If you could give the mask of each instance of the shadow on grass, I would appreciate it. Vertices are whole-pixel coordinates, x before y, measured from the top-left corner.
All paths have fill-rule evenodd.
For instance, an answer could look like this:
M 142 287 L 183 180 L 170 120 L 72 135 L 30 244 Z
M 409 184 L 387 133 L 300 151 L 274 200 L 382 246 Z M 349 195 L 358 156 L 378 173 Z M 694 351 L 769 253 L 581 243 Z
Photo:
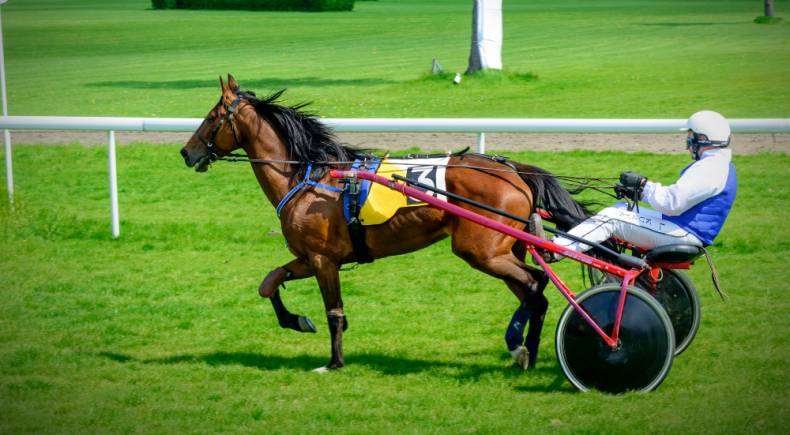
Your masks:
M 751 22 L 724 22 L 718 23 L 698 22 L 698 23 L 695 22 L 691 23 L 640 23 L 640 25 L 649 26 L 665 26 L 669 27 L 692 26 L 700 26 L 723 25 L 744 24 L 748 24 Z
M 399 83 L 392 80 L 381 78 L 353 79 L 328 79 L 316 77 L 288 78 L 272 78 L 243 80 L 239 81 L 242 89 L 254 90 L 261 88 L 293 88 L 302 86 L 315 87 L 344 86 L 370 86 L 384 84 Z M 86 83 L 84 87 L 104 87 L 146 89 L 182 89 L 215 88 L 220 87 L 217 78 L 209 80 L 184 80 L 162 81 L 113 81 Z
M 516 390 L 526 392 L 551 392 L 576 393 L 580 392 L 576 388 L 565 382 L 566 378 L 557 364 L 553 365 L 555 366 L 538 369 L 534 369 L 529 372 L 532 376 L 540 376 L 548 378 L 552 378 L 551 382 L 547 384 L 535 385 L 526 385 L 514 387 Z
M 551 382 L 547 384 L 520 386 L 515 387 L 520 391 L 543 392 L 576 392 L 575 388 L 562 384 L 565 378 L 558 365 L 533 369 L 526 373 L 512 369 L 505 369 L 500 365 L 486 365 L 430 361 L 375 354 L 347 355 L 346 359 L 349 366 L 363 366 L 386 375 L 405 375 L 423 372 L 434 372 L 439 376 L 446 376 L 463 381 L 477 381 L 480 377 L 488 374 L 503 373 L 506 378 L 515 380 L 527 376 L 534 378 L 550 378 Z M 203 355 L 182 355 L 164 358 L 146 359 L 138 359 L 122 354 L 110 352 L 100 352 L 98 355 L 120 363 L 135 362 L 146 364 L 166 364 L 199 363 L 213 366 L 238 365 L 262 370 L 299 369 L 307 371 L 323 366 L 330 360 L 325 357 L 319 358 L 307 355 L 294 357 L 238 352 L 216 352 Z

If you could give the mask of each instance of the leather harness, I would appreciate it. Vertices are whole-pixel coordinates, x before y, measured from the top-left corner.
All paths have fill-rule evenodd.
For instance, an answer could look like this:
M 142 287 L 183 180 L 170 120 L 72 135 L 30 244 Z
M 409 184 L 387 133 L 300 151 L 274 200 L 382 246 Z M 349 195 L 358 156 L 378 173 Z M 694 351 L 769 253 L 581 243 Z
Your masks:
M 340 181 L 346 184 L 346 190 L 349 196 L 348 206 L 349 214 L 348 229 L 354 252 L 355 260 L 358 264 L 372 263 L 374 260 L 369 251 L 365 238 L 365 230 L 359 218 L 362 207 L 361 201 L 362 185 L 363 180 L 357 179 L 349 179 Z M 448 157 L 456 157 L 464 154 L 471 148 L 467 147 L 466 149 L 455 153 L 427 154 L 422 155 L 418 154 L 411 154 L 400 157 L 386 157 L 389 159 L 419 159 Z M 367 172 L 376 159 L 374 155 L 365 155 L 362 160 L 357 169 L 358 172 Z
M 360 264 L 372 263 L 374 260 L 370 254 L 365 239 L 365 231 L 359 219 L 359 216 L 362 208 L 360 202 L 362 190 L 361 185 L 362 180 L 354 179 L 345 180 L 349 198 L 348 208 L 349 212 L 349 220 L 347 224 L 356 262 Z M 356 171 L 367 172 L 375 158 L 370 155 L 365 155 L 364 159 Z

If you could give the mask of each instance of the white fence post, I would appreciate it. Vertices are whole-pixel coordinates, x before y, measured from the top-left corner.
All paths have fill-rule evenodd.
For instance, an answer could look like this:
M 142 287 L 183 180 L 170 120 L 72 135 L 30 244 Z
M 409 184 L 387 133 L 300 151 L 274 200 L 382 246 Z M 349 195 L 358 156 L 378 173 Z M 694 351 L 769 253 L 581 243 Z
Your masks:
M 13 198 L 13 175 L 12 166 L 11 147 L 10 134 L 8 129 L 4 129 L 5 158 L 7 179 L 7 184 L 10 206 L 12 210 L 14 209 Z M 0 16 L 0 86 L 2 90 L 2 102 L 3 118 L 8 116 L 7 106 L 5 73 L 4 64 L 4 55 L 2 33 L 2 19 Z M 0 4 L 5 3 L 5 0 L 2 0 Z
M 119 214 L 118 209 L 117 186 L 116 163 L 115 140 L 114 131 L 108 131 L 108 149 L 110 192 L 112 231 L 113 237 L 119 237 Z
M 13 173 L 12 166 L 11 147 L 10 134 L 8 129 L 4 130 L 5 152 L 5 159 L 7 178 L 7 187 L 9 199 L 10 206 L 12 210 L 14 209 L 13 196 Z
M 480 132 L 479 134 L 478 132 L 477 148 L 477 152 L 481 154 L 485 154 L 485 134 L 484 132 Z

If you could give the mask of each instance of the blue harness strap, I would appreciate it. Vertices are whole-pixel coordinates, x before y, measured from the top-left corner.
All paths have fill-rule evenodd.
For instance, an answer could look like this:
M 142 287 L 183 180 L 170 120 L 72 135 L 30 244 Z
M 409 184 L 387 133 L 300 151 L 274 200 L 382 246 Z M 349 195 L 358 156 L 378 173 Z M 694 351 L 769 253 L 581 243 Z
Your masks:
M 306 174 L 305 180 L 302 181 L 287 194 L 278 205 L 276 211 L 279 219 L 280 212 L 283 207 L 296 192 L 304 186 L 307 185 L 318 187 L 335 192 L 340 193 L 344 190 L 330 186 L 312 181 L 310 178 L 311 170 L 312 166 L 312 162 L 310 162 L 307 169 Z

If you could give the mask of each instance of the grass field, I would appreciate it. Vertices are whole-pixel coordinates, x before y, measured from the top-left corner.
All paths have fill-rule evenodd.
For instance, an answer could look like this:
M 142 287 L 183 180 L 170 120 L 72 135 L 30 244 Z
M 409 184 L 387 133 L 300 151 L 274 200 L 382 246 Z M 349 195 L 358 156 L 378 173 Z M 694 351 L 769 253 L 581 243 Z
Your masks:
M 752 20 L 764 10 L 757 1 L 616 1 L 568 0 L 548 2 L 521 0 L 504 1 L 504 34 L 503 63 L 510 73 L 538 75 L 538 80 L 527 81 L 498 76 L 469 78 L 454 87 L 449 78 L 439 81 L 424 78 L 436 57 L 448 72 L 464 72 L 469 54 L 472 4 L 467 0 L 385 0 L 357 3 L 353 12 L 323 13 L 152 10 L 150 0 L 16 0 L 2 6 L 10 115 L 27 115 L 203 117 L 219 96 L 217 76 L 230 73 L 246 88 L 261 93 L 289 87 L 291 100 L 316 100 L 321 115 L 331 117 L 505 117 L 684 118 L 701 109 L 715 110 L 729 117 L 790 117 L 790 25 L 756 25 Z M 790 19 L 787 0 L 775 0 L 776 16 Z
M 279 329 L 269 303 L 257 297 L 257 285 L 269 270 L 292 259 L 281 236 L 266 236 L 279 227 L 273 206 L 266 202 L 248 166 L 217 163 L 206 175 L 184 168 L 176 145 L 135 144 L 118 148 L 121 238 L 110 237 L 105 148 L 76 146 L 15 146 L 17 212 L 11 215 L 4 194 L 0 206 L 0 433 L 404 433 L 786 433 L 790 418 L 790 375 L 787 370 L 790 302 L 786 294 L 788 239 L 789 156 L 764 154 L 735 157 L 740 182 L 737 202 L 712 252 L 730 302 L 721 303 L 712 286 L 707 265 L 699 264 L 689 272 L 699 289 L 703 310 L 702 327 L 693 345 L 676 360 L 666 381 L 653 393 L 612 396 L 574 391 L 557 365 L 553 344 L 554 326 L 565 304 L 556 290 L 547 290 L 551 302 L 537 369 L 524 374 L 502 370 L 509 361 L 502 334 L 517 302 L 504 285 L 473 270 L 451 254 L 447 241 L 417 253 L 378 261 L 341 275 L 350 329 L 345 335 L 346 369 L 322 375 L 308 371 L 329 361 L 329 340 L 320 294 L 313 279 L 290 283 L 282 295 L 289 309 L 312 317 L 320 332 L 314 335 Z M 688 156 L 583 152 L 510 154 L 513 158 L 561 173 L 613 176 L 623 167 L 647 174 L 655 181 L 673 182 Z M 573 289 L 582 289 L 578 264 L 566 260 L 556 266 L 561 276 Z
M 0 433 L 458 433 L 786 433 L 789 422 L 790 301 L 785 294 L 790 232 L 787 227 L 790 156 L 769 154 L 735 157 L 740 183 L 737 202 L 712 252 L 730 302 L 720 302 L 703 263 L 689 271 L 699 290 L 704 313 L 700 333 L 655 393 L 614 396 L 577 392 L 565 379 L 554 356 L 553 328 L 565 304 L 556 290 L 547 291 L 551 302 L 537 369 L 524 374 L 501 370 L 509 361 L 502 335 L 517 302 L 502 283 L 478 273 L 451 254 L 447 241 L 410 255 L 382 260 L 341 275 L 350 330 L 345 334 L 346 369 L 322 375 L 309 372 L 329 361 L 329 341 L 320 293 L 313 279 L 290 283 L 282 295 L 288 308 L 315 321 L 319 334 L 303 334 L 279 328 L 269 302 L 257 297 L 257 286 L 268 271 L 291 260 L 281 235 L 266 235 L 280 225 L 246 165 L 218 164 L 204 175 L 185 168 L 175 145 L 136 144 L 118 148 L 121 238 L 110 237 L 106 149 L 72 146 L 14 146 L 16 211 L 10 213 L 6 196 L 0 195 Z M 434 57 L 450 72 L 464 72 L 469 51 L 472 3 L 464 0 L 358 2 L 353 13 L 296 13 L 151 10 L 149 0 L 15 0 L 2 6 L 10 115 L 203 117 L 219 96 L 217 75 L 232 73 L 244 87 L 260 93 L 288 87 L 290 100 L 315 100 L 319 114 L 329 117 L 686 117 L 697 110 L 714 109 L 729 117 L 790 117 L 790 26 L 751 23 L 763 11 L 761 2 L 505 1 L 504 72 L 465 78 L 460 86 L 426 74 Z M 624 168 L 647 174 L 655 181 L 673 182 L 688 156 L 580 152 L 507 154 L 558 173 L 615 176 Z M 556 266 L 564 281 L 581 291 L 579 264 L 566 261 Z M 775 0 L 776 16 L 788 13 L 788 1 Z

